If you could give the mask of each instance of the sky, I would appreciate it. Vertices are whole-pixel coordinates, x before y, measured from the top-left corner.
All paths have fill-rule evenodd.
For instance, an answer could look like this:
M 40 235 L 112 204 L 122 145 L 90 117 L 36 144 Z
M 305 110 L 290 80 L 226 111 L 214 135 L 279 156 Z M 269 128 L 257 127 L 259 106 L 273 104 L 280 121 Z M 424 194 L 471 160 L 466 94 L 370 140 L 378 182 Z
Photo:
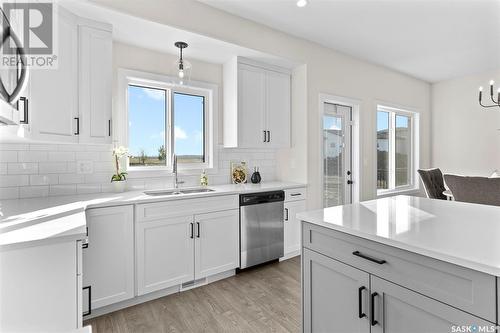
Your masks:
M 384 130 L 388 129 L 389 116 L 389 112 L 378 111 L 377 114 L 377 131 Z M 404 116 L 398 116 L 397 114 L 396 119 L 396 127 L 408 127 L 408 117 Z
M 134 86 L 130 85 L 128 89 L 129 127 L 129 150 L 131 155 L 137 156 L 142 148 L 148 156 L 157 156 L 159 147 L 164 144 L 165 140 L 167 107 L 166 102 L 166 94 L 165 90 Z M 175 150 L 177 155 L 203 155 L 203 97 L 175 93 L 173 97 L 174 105 Z

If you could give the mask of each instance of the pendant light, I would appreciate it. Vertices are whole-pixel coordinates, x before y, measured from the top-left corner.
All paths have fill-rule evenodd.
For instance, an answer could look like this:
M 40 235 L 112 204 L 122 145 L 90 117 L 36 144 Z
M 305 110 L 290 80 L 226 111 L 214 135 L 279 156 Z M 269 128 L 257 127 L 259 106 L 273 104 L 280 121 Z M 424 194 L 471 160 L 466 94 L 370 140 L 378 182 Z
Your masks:
M 190 77 L 191 68 L 191 64 L 187 61 L 183 59 L 183 49 L 187 48 L 188 44 L 184 42 L 180 41 L 177 42 L 173 44 L 180 50 L 180 55 L 179 60 L 175 62 L 175 65 L 178 77 L 180 81 L 180 85 L 184 83 L 184 81 L 188 81 Z

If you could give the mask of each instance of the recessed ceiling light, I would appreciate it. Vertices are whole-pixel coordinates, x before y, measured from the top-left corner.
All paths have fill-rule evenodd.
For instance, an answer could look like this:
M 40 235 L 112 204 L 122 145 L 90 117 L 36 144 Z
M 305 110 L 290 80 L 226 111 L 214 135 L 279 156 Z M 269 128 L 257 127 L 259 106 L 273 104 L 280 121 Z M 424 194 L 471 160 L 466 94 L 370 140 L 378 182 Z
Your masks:
M 296 4 L 297 4 L 297 6 L 301 8 L 306 6 L 308 4 L 308 0 L 298 0 Z

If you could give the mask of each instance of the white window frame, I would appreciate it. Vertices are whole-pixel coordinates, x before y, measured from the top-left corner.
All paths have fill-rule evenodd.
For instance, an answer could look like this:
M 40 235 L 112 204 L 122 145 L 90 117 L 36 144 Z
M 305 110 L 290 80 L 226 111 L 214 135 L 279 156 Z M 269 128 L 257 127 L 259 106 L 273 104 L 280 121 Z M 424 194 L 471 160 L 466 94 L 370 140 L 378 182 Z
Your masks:
M 218 152 L 216 148 L 218 133 L 218 85 L 210 83 L 195 81 L 190 81 L 184 84 L 180 83 L 177 77 L 125 69 L 118 69 L 118 82 L 117 105 L 113 119 L 117 119 L 115 123 L 115 130 L 114 143 L 128 147 L 129 134 L 128 108 L 128 85 L 142 86 L 170 91 L 166 96 L 167 109 L 165 131 L 166 142 L 165 147 L 167 156 L 165 166 L 129 166 L 127 161 L 127 171 L 129 175 L 148 176 L 159 176 L 172 174 L 172 150 L 174 146 L 173 109 L 172 97 L 175 92 L 200 96 L 204 96 L 204 143 L 205 163 L 178 163 L 178 169 L 187 173 L 195 174 L 202 170 L 217 171 Z
M 376 113 L 378 116 L 378 112 L 387 112 L 389 116 L 389 174 L 388 189 L 376 189 L 377 193 L 377 196 L 383 196 L 395 194 L 399 194 L 402 192 L 409 192 L 418 190 L 419 186 L 417 173 L 419 161 L 419 113 L 415 111 L 411 111 L 407 109 L 378 104 L 376 108 Z M 396 167 L 395 154 L 396 138 L 395 134 L 396 124 L 396 115 L 408 117 L 410 118 L 411 141 L 410 144 L 410 161 L 409 165 L 410 169 L 410 181 L 408 185 L 396 186 Z M 377 148 L 375 144 L 375 179 L 377 179 Z M 376 137 L 377 116 L 375 118 L 375 141 L 377 141 Z

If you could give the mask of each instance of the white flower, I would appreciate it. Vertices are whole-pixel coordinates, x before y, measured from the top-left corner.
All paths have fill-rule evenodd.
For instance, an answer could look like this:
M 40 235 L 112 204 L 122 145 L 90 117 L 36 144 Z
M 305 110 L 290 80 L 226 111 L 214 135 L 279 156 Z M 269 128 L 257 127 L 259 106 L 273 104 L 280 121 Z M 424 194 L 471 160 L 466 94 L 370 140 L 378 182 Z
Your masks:
M 116 157 L 120 158 L 128 154 L 128 148 L 127 148 L 123 146 L 120 146 L 113 149 L 113 156 L 118 156 Z

